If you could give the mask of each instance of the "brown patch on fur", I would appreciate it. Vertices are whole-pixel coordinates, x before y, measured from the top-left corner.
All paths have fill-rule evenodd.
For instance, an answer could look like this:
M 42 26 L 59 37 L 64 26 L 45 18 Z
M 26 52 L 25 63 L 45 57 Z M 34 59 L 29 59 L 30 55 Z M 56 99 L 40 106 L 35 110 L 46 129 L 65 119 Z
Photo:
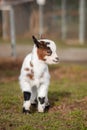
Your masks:
M 31 73 L 34 74 L 34 72 L 31 68 Z
M 32 61 L 31 63 L 30 61 L 30 66 L 33 67 Z
M 31 74 L 27 74 L 27 78 L 28 77 L 32 80 L 33 80 L 33 76 L 35 75 Z
M 42 49 L 38 49 L 37 51 L 38 57 L 40 60 L 44 60 L 44 58 L 47 54 L 46 50 Z
M 26 68 L 23 70 L 28 71 L 29 71 L 29 68 Z
M 49 48 L 51 47 L 47 47 L 47 45 L 44 41 L 40 41 L 40 44 L 38 49 L 37 50 L 38 57 L 40 60 L 44 60 L 45 61 L 44 57 L 46 56 L 50 56 L 52 53 L 51 49 Z M 49 44 L 49 43 L 48 42 L 48 44 Z
M 27 75 L 27 77 L 29 77 L 32 81 L 34 77 L 34 71 L 32 69 L 30 74 L 29 72 Z

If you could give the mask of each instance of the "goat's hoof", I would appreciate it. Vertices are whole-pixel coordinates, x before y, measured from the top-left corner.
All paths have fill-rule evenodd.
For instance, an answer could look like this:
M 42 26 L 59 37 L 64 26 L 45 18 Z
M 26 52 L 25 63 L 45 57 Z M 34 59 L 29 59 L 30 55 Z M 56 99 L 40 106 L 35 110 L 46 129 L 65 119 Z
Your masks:
M 32 113 L 29 111 L 31 110 L 26 110 L 23 106 L 23 113 L 28 114 Z
M 34 102 L 31 103 L 32 106 L 36 107 L 38 103 L 36 98 L 34 101 Z
M 34 107 L 36 107 L 38 105 L 35 103 L 30 104 Z
M 50 108 L 50 104 L 46 104 L 45 108 L 49 108 L 48 109 Z
M 50 105 L 45 107 L 45 112 L 48 112 L 50 108 Z

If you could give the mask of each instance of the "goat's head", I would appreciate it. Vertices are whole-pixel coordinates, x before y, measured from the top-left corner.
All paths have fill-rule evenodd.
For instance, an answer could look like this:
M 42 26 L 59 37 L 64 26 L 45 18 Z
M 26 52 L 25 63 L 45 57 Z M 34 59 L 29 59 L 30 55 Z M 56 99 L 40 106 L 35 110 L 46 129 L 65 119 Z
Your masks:
M 44 39 L 37 40 L 35 37 L 36 36 L 32 36 L 35 46 L 36 44 L 37 49 L 37 53 L 39 60 L 43 60 L 45 63 L 50 64 L 55 64 L 59 62 L 59 57 L 57 56 L 56 49 L 56 45 L 52 40 Z

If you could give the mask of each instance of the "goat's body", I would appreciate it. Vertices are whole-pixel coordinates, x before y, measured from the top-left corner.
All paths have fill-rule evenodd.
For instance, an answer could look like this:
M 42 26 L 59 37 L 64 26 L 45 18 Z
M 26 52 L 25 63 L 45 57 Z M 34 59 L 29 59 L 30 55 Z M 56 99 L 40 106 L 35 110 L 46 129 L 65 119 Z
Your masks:
M 56 52 L 56 47 L 54 42 L 50 40 L 46 39 L 41 40 L 37 40 L 33 35 L 33 40 L 35 44 L 34 47 L 32 51 L 32 53 L 28 54 L 25 58 L 21 69 L 21 73 L 19 78 L 20 86 L 24 95 L 23 112 L 28 113 L 30 112 L 30 107 L 32 103 L 34 104 L 36 99 L 38 102 L 38 111 L 40 112 L 44 112 L 45 108 L 49 105 L 48 98 L 48 90 L 50 78 L 49 70 L 48 69 L 48 65 L 46 64 L 53 64 L 57 63 L 59 59 L 58 58 Z
M 20 86 L 23 92 L 30 92 L 32 94 L 30 99 L 30 103 L 28 104 L 34 103 L 36 98 L 38 100 L 37 98 L 40 97 L 46 97 L 45 102 L 46 104 L 45 103 L 44 108 L 47 103 L 48 103 L 48 99 L 47 97 L 49 82 L 50 77 L 47 64 L 46 65 L 43 61 L 39 60 L 36 54 L 36 53 L 35 46 L 33 52 L 29 54 L 26 56 L 22 65 L 21 72 L 19 79 L 20 83 Z M 33 75 L 34 76 L 30 77 L 27 75 L 32 73 L 33 71 Z M 42 111 L 39 109 L 38 107 L 39 111 Z M 27 106 L 30 107 L 30 105 Z M 25 104 L 24 107 L 26 106 Z
M 32 61 L 33 67 L 29 64 L 31 64 L 31 58 L 32 54 L 28 54 L 24 60 L 21 70 L 21 74 L 19 78 L 21 86 L 22 91 L 28 91 L 26 90 L 33 88 L 31 87 L 36 86 L 36 88 L 39 88 L 40 86 L 40 84 L 47 84 L 48 86 L 49 82 L 50 74 L 49 76 L 48 66 L 46 64 L 38 63 L 36 61 L 36 64 L 34 60 L 33 63 Z M 32 68 L 34 74 L 33 79 L 29 78 L 27 75 Z M 29 87 L 27 87 L 24 85 L 22 84 L 24 83 L 21 84 L 22 81 L 28 83 L 29 85 Z

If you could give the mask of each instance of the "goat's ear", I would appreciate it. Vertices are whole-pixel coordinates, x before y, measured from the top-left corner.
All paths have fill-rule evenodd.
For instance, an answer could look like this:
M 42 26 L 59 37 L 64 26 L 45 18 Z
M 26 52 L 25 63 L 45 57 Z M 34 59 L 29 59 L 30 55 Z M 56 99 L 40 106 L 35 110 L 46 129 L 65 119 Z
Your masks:
M 33 41 L 34 43 L 37 47 L 38 49 L 39 47 L 39 43 L 40 45 L 39 41 L 34 37 L 36 36 L 32 36 Z

